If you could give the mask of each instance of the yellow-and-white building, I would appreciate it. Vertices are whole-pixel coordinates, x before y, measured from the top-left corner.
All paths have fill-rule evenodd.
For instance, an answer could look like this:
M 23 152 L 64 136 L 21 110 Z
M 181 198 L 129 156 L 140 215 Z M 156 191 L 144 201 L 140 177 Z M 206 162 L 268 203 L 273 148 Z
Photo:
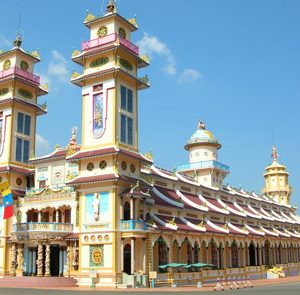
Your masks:
M 218 161 L 218 155 L 221 145 L 211 132 L 207 130 L 204 122 L 200 122 L 196 131 L 186 143 L 185 148 L 189 153 L 189 164 L 177 166 L 176 171 L 172 172 L 156 167 L 150 154 L 143 155 L 139 152 L 138 137 L 138 91 L 149 87 L 148 77 L 138 77 L 138 70 L 149 65 L 149 57 L 140 55 L 138 46 L 131 42 L 131 36 L 138 28 L 135 18 L 127 19 L 117 13 L 114 1 L 109 1 L 105 15 L 98 18 L 89 12 L 83 24 L 90 30 L 90 40 L 83 42 L 81 50 L 74 50 L 72 60 L 83 67 L 82 73 L 73 72 L 71 82 L 82 88 L 82 143 L 78 145 L 74 129 L 68 146 L 64 148 L 57 147 L 50 155 L 34 158 L 36 127 L 36 116 L 46 113 L 46 104 L 39 105 L 37 100 L 39 96 L 47 93 L 47 87 L 40 87 L 40 78 L 34 74 L 34 65 L 39 59 L 38 51 L 28 55 L 21 47 L 21 38 L 17 38 L 12 49 L 0 54 L 0 178 L 10 182 L 14 195 L 14 217 L 0 224 L 0 276 L 61 276 L 77 278 L 79 285 L 90 285 L 93 276 L 97 286 L 148 285 L 149 271 L 157 271 L 157 282 L 168 282 L 168 274 L 159 270 L 159 266 L 172 262 L 190 264 L 200 262 L 213 264 L 216 269 L 197 272 L 182 271 L 174 274 L 175 281 L 193 282 L 233 276 L 259 278 L 266 276 L 266 266 L 281 265 L 287 275 L 298 274 L 300 266 L 300 219 L 295 208 L 290 205 L 291 188 L 288 183 L 288 173 L 285 166 L 279 164 L 276 147 L 272 153 L 273 163 L 265 169 L 265 185 L 261 195 L 224 185 L 224 178 L 229 174 L 229 166 Z

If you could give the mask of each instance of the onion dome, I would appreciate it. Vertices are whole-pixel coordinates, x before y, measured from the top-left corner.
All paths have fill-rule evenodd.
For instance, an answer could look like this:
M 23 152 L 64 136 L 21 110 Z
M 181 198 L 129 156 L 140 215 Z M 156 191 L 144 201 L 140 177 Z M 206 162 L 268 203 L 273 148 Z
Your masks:
M 186 150 L 190 150 L 191 147 L 207 145 L 214 146 L 218 148 L 216 149 L 221 149 L 221 145 L 218 141 L 210 131 L 206 130 L 206 126 L 204 122 L 199 120 L 198 129 L 191 137 L 186 144 L 185 147 Z

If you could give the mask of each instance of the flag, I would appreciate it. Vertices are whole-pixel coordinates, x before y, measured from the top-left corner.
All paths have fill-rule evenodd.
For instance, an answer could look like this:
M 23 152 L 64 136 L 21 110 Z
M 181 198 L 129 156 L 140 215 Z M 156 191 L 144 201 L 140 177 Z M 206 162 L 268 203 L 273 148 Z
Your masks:
M 12 192 L 10 188 L 6 188 L 6 189 L 2 191 L 3 203 L 4 208 L 4 212 L 3 219 L 7 219 L 13 216 L 13 201 Z

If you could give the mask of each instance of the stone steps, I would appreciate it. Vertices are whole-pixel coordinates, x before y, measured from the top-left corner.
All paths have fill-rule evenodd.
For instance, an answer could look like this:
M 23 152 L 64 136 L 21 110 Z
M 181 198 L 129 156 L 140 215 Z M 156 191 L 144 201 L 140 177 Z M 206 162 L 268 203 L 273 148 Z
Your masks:
M 52 288 L 59 287 L 77 287 L 77 280 L 73 278 L 57 277 L 3 277 L 5 278 L 0 278 L 0 287 L 17 287 L 15 288 L 22 287 L 28 287 L 26 288 L 35 287 L 54 287 Z

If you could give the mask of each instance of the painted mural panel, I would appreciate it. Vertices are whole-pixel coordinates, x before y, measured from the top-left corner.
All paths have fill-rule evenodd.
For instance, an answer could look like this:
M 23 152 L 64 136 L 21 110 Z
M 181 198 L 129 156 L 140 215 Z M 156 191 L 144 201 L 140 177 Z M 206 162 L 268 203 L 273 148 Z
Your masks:
M 105 131 L 106 126 L 107 110 L 107 104 L 105 99 L 103 93 L 100 93 L 93 96 L 93 133 L 95 138 L 99 138 L 102 137 Z
M 64 172 L 64 165 L 57 165 L 52 167 L 52 177 L 51 175 L 52 181 L 51 180 L 53 186 L 54 185 L 64 184 L 65 179 Z
M 109 193 L 107 192 L 101 192 L 100 195 L 100 220 L 101 222 L 105 222 L 109 221 L 110 216 L 109 203 Z
M 66 174 L 66 181 L 69 181 L 73 179 L 78 176 L 79 172 L 78 165 L 77 163 L 67 163 Z
M 104 252 L 103 245 L 97 245 L 93 246 L 90 246 L 90 267 L 96 268 L 103 267 L 104 263 Z
M 94 193 L 90 193 L 92 194 L 86 194 L 86 202 L 85 219 L 86 223 L 93 223 L 95 222 L 94 217 L 94 210 L 93 206 L 94 198 Z

